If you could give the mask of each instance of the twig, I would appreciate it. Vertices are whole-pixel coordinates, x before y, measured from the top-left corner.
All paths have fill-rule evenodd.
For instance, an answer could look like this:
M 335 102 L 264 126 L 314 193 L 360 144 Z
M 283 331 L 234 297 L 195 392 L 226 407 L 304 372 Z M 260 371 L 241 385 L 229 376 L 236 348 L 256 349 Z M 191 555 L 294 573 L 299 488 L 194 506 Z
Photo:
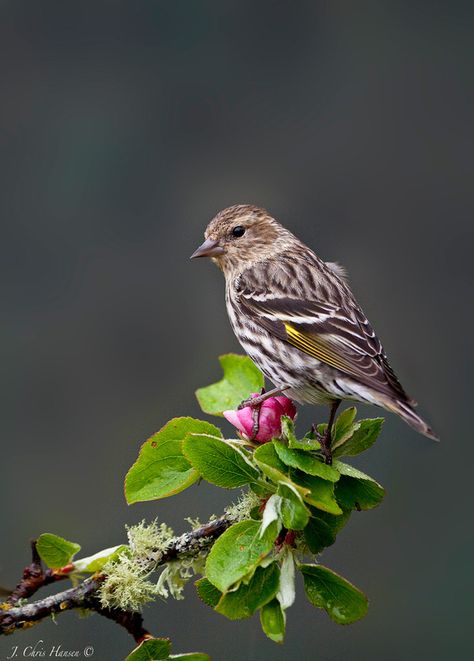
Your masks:
M 89 609 L 123 626 L 138 643 L 152 635 L 143 627 L 143 620 L 140 613 L 113 608 L 106 608 L 102 606 L 98 597 L 98 591 L 106 576 L 101 573 L 85 580 L 77 586 L 29 604 L 16 605 L 20 599 L 31 595 L 44 585 L 65 578 L 72 568 L 68 566 L 59 570 L 43 570 L 36 548 L 33 542 L 33 562 L 23 571 L 23 578 L 7 601 L 0 605 L 0 634 L 9 634 L 32 626 L 47 617 L 72 609 Z M 211 544 L 234 522 L 229 517 L 222 517 L 173 539 L 165 550 L 150 554 L 146 561 L 155 568 L 182 557 L 199 553 L 206 544 Z
M 86 580 L 77 586 L 35 602 L 15 607 L 11 607 L 6 603 L 1 606 L 4 610 L 0 612 L 0 633 L 5 634 L 13 633 L 15 630 L 28 628 L 33 624 L 51 615 L 76 608 L 84 608 L 87 599 L 96 593 L 99 586 L 103 579 L 93 577 Z
M 210 544 L 222 534 L 233 522 L 230 518 L 224 516 L 214 520 L 210 521 L 196 529 L 183 534 L 171 540 L 167 548 L 163 551 L 151 552 L 146 560 L 149 570 L 186 555 L 196 555 L 203 547 L 206 543 Z
M 40 557 L 37 550 L 36 544 L 36 540 L 31 540 L 32 558 L 32 562 L 23 571 L 23 575 L 21 580 L 7 599 L 7 603 L 13 606 L 21 599 L 28 599 L 40 588 L 68 577 L 68 575 L 75 567 L 71 564 L 58 569 L 43 569 Z

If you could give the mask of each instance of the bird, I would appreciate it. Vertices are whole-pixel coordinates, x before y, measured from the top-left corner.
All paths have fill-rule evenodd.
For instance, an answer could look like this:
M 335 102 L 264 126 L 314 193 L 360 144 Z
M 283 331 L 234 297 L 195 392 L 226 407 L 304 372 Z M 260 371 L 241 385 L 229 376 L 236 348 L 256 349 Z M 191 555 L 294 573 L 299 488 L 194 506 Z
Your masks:
M 225 301 L 231 326 L 238 340 L 248 355 L 275 387 L 259 396 L 242 403 L 257 407 L 268 397 L 281 392 L 299 404 L 324 404 L 330 406 L 329 420 L 321 445 L 326 457 L 326 463 L 331 463 L 331 433 L 337 409 L 343 399 L 376 405 L 397 414 L 416 431 L 435 440 L 439 440 L 432 429 L 415 411 L 416 402 L 407 395 L 391 367 L 381 343 L 349 287 L 346 270 L 337 263 L 324 261 L 264 209 L 250 204 L 237 204 L 222 210 L 211 220 L 205 231 L 205 240 L 190 258 L 210 257 L 221 270 L 225 278 Z

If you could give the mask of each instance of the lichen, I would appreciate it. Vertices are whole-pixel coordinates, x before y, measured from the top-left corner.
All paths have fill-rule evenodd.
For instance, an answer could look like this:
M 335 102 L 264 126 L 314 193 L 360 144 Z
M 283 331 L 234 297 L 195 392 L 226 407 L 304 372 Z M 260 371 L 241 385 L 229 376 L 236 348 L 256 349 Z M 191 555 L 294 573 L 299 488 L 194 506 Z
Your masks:
M 253 509 L 261 504 L 260 499 L 253 491 L 249 490 L 241 494 L 240 500 L 226 508 L 225 512 L 228 518 L 236 522 L 251 518 L 251 513 Z
M 187 556 L 182 558 L 178 561 L 173 561 L 166 564 L 163 569 L 156 585 L 157 594 L 166 599 L 170 596 L 177 600 L 184 599 L 183 591 L 186 584 L 194 575 L 203 573 L 207 551 L 204 550 L 193 556 Z
M 147 523 L 143 520 L 138 524 L 134 526 L 126 526 L 129 544 L 133 554 L 138 557 L 146 557 L 151 551 L 158 554 L 164 551 L 173 537 L 173 531 L 169 526 L 164 523 L 158 524 L 156 519 L 150 523 Z
M 99 590 L 101 604 L 106 607 L 117 607 L 125 610 L 138 611 L 146 604 L 156 597 L 182 599 L 184 586 L 194 575 L 203 573 L 209 542 L 205 539 L 193 539 L 191 532 L 178 538 L 173 536 L 173 531 L 165 524 L 158 524 L 156 520 L 148 524 L 143 521 L 127 529 L 129 548 L 104 566 L 105 579 Z M 183 554 L 180 558 L 161 565 L 159 560 L 173 542 L 177 546 L 176 551 Z M 153 576 L 156 571 L 160 572 L 157 582 Z M 182 542 L 182 550 L 178 542 Z
M 143 567 L 133 555 L 123 553 L 117 559 L 106 564 L 103 571 L 107 576 L 99 590 L 99 597 L 102 606 L 111 608 L 116 607 L 126 610 L 138 611 L 156 595 L 155 586 L 148 578 L 150 572 L 144 572 Z

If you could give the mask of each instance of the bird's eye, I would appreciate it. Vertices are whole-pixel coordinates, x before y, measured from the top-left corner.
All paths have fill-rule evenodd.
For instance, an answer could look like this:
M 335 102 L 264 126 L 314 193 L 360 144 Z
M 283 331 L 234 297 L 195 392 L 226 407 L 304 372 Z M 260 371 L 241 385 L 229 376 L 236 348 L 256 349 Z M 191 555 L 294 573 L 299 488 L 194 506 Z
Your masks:
M 233 237 L 238 238 L 242 236 L 245 232 L 245 227 L 241 226 L 237 226 L 233 228 L 231 232 Z

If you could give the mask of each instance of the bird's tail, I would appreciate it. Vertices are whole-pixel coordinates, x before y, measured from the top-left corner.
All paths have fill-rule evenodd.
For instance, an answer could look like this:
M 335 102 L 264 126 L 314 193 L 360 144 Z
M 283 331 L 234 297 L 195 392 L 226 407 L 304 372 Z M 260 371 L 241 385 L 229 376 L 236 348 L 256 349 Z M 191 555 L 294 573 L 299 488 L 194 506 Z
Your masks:
M 385 407 L 398 415 L 408 424 L 418 432 L 438 442 L 439 438 L 430 427 L 415 411 L 410 403 L 399 400 L 393 400 L 385 403 Z

